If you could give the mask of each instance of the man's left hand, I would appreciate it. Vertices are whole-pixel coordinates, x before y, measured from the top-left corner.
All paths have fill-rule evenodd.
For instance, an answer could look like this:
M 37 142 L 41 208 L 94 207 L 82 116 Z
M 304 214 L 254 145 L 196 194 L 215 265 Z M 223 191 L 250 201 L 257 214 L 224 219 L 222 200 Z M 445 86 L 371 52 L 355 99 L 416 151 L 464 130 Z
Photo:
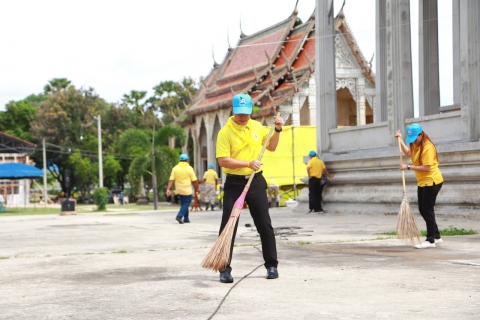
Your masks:
M 282 117 L 278 116 L 274 116 L 274 121 L 275 127 L 279 130 L 281 129 L 284 123 L 284 121 Z

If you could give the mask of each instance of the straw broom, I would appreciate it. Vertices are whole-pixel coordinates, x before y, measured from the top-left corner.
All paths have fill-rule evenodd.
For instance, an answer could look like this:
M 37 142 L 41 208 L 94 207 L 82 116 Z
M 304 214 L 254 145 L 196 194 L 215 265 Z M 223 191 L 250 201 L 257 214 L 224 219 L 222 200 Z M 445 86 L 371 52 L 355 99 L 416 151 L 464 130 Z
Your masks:
M 397 223 L 396 233 L 399 239 L 404 239 L 407 243 L 414 244 L 418 241 L 420 243 L 420 239 L 421 233 L 420 233 L 413 213 L 410 206 L 406 189 L 405 178 L 404 170 L 402 170 L 403 191 L 403 199 L 399 211 Z M 398 137 L 398 141 L 400 154 L 400 159 L 401 165 L 403 162 L 400 137 Z
M 234 230 L 244 204 L 245 198 L 251 183 L 255 175 L 255 171 L 253 171 L 241 195 L 235 202 L 229 219 L 214 245 L 202 262 L 202 267 L 208 269 L 215 271 L 220 271 L 225 269 L 230 260 L 230 250 L 233 238 Z M 262 157 L 272 135 L 276 124 L 273 124 L 270 130 L 266 140 L 258 157 L 257 160 L 261 160 Z

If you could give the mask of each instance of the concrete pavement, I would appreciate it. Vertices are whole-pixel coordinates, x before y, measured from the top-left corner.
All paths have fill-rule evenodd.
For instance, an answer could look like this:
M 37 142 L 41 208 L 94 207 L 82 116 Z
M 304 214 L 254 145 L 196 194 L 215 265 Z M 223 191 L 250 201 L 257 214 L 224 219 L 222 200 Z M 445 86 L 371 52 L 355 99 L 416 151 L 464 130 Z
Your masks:
M 220 219 L 220 211 L 191 212 L 192 223 L 180 225 L 175 221 L 176 207 L 169 211 L 129 213 L 81 214 L 74 216 L 51 215 L 18 217 L 0 217 L 0 319 L 207 319 L 213 314 L 213 319 L 478 319 L 480 315 L 480 235 L 444 237 L 444 244 L 433 249 L 418 250 L 392 237 L 378 234 L 395 230 L 397 216 L 365 215 L 342 213 L 327 213 L 320 215 L 297 213 L 288 208 L 271 209 L 273 223 L 278 232 L 279 279 L 266 281 L 258 234 L 244 224 L 253 223 L 247 209 L 242 211 L 232 265 L 234 284 L 223 284 L 218 281 L 218 274 L 201 268 L 200 263 L 216 240 Z M 480 231 L 480 221 L 438 216 L 437 222 L 441 230 L 450 226 Z M 425 229 L 422 217 L 416 216 L 421 230 Z

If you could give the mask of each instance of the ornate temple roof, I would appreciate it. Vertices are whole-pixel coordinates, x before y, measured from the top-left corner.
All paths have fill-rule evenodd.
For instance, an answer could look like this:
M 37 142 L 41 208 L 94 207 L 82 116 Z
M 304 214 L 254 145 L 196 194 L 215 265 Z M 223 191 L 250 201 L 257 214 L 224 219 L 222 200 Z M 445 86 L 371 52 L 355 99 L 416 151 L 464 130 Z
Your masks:
M 249 93 L 258 109 L 251 117 L 262 116 L 274 113 L 276 107 L 292 100 L 294 94 L 299 91 L 303 84 L 308 83 L 310 76 L 315 70 L 315 12 L 305 23 L 301 23 L 297 16 L 298 12 L 296 7 L 292 14 L 285 20 L 247 37 L 242 33 L 236 47 L 230 48 L 221 64 L 216 63 L 208 76 L 201 81 L 201 85 L 194 98 L 192 105 L 188 111 L 188 115 L 193 116 L 225 108 L 231 107 L 231 100 L 236 93 Z M 370 65 L 366 62 L 346 21 L 342 10 L 335 19 L 335 29 L 337 34 L 343 35 L 344 40 L 367 79 L 374 85 L 375 78 Z

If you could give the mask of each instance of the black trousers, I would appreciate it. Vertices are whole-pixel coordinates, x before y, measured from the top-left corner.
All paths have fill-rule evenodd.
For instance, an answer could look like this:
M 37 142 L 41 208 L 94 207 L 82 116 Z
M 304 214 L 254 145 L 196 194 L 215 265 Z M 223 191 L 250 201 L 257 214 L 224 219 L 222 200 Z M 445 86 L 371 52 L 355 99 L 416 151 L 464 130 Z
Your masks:
M 264 177 L 261 173 L 257 173 L 253 179 L 246 196 L 245 200 L 249 207 L 250 212 L 257 230 L 260 236 L 262 247 L 262 252 L 265 263 L 264 264 L 266 268 L 273 267 L 277 267 L 278 264 L 275 237 L 269 213 L 269 208 L 268 199 L 266 194 L 267 184 Z M 219 235 L 226 225 L 229 219 L 235 202 L 241 195 L 248 180 L 241 176 L 227 175 L 224 187 L 223 210 L 222 220 Z M 230 250 L 230 262 L 226 269 L 231 270 L 230 264 L 232 259 L 235 236 L 237 231 L 239 218 L 235 227 L 232 243 Z
M 323 211 L 321 201 L 322 203 L 322 194 L 324 186 L 320 184 L 320 178 L 312 177 L 309 180 L 309 200 L 311 208 L 315 212 Z
M 436 223 L 434 208 L 437 196 L 442 187 L 443 183 L 439 183 L 441 184 L 430 186 L 418 187 L 417 191 L 419 210 L 422 216 L 426 223 L 427 231 L 427 241 L 434 243 L 435 239 L 440 239 L 441 237 L 438 227 Z

